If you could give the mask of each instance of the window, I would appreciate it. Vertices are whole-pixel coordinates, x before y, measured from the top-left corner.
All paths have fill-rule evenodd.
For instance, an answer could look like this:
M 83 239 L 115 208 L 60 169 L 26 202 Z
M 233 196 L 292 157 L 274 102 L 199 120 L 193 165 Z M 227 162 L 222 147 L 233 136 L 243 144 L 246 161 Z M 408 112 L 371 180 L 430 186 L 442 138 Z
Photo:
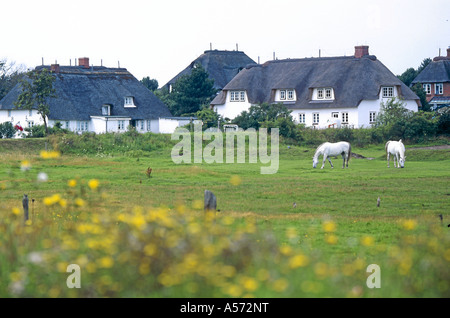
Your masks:
M 144 129 L 145 125 L 145 121 L 144 120 L 140 120 L 139 123 L 139 128 L 140 130 L 144 130 L 145 128 Z
M 230 91 L 230 101 L 232 102 L 236 102 L 245 101 L 245 91 Z
M 431 94 L 431 84 L 423 84 L 423 88 L 426 94 L 429 95 Z
M 285 90 L 281 90 L 280 93 L 280 100 L 286 100 L 286 91 Z
M 102 115 L 105 116 L 109 116 L 110 114 L 110 105 L 103 105 L 102 108 Z
M 8 110 L 8 117 L 11 117 L 11 110 Z
M 376 113 L 375 111 L 371 111 L 370 113 L 369 111 L 369 122 L 371 123 L 375 123 L 376 119 Z
M 135 107 L 134 102 L 134 98 L 130 96 L 126 96 L 128 97 L 125 97 L 124 106 L 127 107 Z
M 317 91 L 316 99 L 330 99 L 328 100 L 334 99 L 333 94 L 333 89 L 331 88 L 318 88 Z
M 383 98 L 387 98 L 394 97 L 394 91 L 393 87 L 383 87 L 382 92 L 382 96 Z
M 151 120 L 147 120 L 147 131 L 151 131 Z
M 80 131 L 87 131 L 88 129 L 88 122 L 86 121 L 78 121 L 77 124 L 77 130 Z
M 348 123 L 348 112 L 342 112 L 342 123 Z
M 65 127 L 63 128 L 68 129 L 69 129 L 69 121 L 65 121 Z
M 439 83 L 435 84 L 435 94 L 438 95 L 438 94 L 442 95 L 443 93 L 443 83 Z
M 305 117 L 305 113 L 300 113 L 299 116 L 299 123 L 303 124 L 306 123 Z
M 319 123 L 319 113 L 313 113 L 313 125 L 318 125 Z
M 32 114 L 32 110 L 29 110 L 29 115 L 31 118 Z
M 318 89 L 317 94 L 317 98 L 319 99 L 323 99 L 323 89 Z
M 34 122 L 32 121 L 28 121 L 28 128 L 32 128 L 34 126 Z
M 288 100 L 293 100 L 294 98 L 294 90 L 288 90 L 287 92 L 288 96 Z
M 337 112 L 332 112 L 332 116 L 330 117 L 335 118 L 339 118 L 339 113 Z
M 124 120 L 119 120 L 118 123 L 118 130 L 123 130 L 125 129 L 125 125 Z

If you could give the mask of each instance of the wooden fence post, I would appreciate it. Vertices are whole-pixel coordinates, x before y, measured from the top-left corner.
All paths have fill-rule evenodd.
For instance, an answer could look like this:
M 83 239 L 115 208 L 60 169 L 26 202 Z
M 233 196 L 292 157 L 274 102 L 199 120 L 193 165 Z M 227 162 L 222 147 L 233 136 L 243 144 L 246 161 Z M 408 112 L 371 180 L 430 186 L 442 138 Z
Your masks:
M 24 211 L 24 221 L 26 222 L 29 218 L 29 203 L 27 194 L 25 194 L 24 193 L 22 202 Z
M 207 190 L 205 190 L 204 199 L 204 210 L 207 211 L 216 211 L 217 203 L 216 197 L 211 191 Z

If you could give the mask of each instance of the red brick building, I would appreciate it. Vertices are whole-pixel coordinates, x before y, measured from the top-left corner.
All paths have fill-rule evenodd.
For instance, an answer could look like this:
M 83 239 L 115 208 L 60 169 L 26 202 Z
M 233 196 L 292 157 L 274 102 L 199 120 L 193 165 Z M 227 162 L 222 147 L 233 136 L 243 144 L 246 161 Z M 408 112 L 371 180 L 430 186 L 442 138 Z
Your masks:
M 435 57 L 432 62 L 428 64 L 422 72 L 412 81 L 412 85 L 420 83 L 426 93 L 427 101 L 431 104 L 432 109 L 437 110 L 437 109 L 450 106 L 450 46 L 447 50 L 447 55 Z

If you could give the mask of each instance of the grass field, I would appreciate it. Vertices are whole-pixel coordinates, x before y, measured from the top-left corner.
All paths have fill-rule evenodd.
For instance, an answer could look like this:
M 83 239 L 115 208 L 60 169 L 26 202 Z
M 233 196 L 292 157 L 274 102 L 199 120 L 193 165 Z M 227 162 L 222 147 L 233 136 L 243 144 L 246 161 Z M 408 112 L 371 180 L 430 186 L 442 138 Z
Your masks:
M 56 159 L 38 155 L 44 147 L 44 140 L 0 141 L 0 170 L 0 297 L 30 296 L 53 297 L 387 297 L 450 297 L 449 201 L 450 197 L 450 149 L 407 149 L 405 169 L 387 168 L 383 144 L 351 150 L 372 160 L 351 158 L 348 170 L 341 168 L 342 159 L 333 159 L 334 169 L 327 164 L 323 170 L 312 168 L 313 147 L 304 147 L 281 145 L 279 171 L 272 175 L 260 175 L 261 164 L 173 164 L 170 155 L 171 145 L 146 152 L 136 152 L 132 155 L 77 155 L 64 153 Z M 71 289 L 66 286 L 67 264 L 80 264 L 82 288 Z M 205 215 L 202 202 L 205 189 L 216 194 L 219 212 Z M 381 288 L 368 288 L 366 281 L 370 274 L 366 269 L 372 263 L 380 267 Z M 24 193 L 30 198 L 31 221 L 24 225 L 21 202 Z M 40 171 L 49 176 L 46 182 L 37 182 Z M 149 167 L 153 169 L 150 177 L 145 173 Z M 378 196 L 382 203 L 377 207 Z

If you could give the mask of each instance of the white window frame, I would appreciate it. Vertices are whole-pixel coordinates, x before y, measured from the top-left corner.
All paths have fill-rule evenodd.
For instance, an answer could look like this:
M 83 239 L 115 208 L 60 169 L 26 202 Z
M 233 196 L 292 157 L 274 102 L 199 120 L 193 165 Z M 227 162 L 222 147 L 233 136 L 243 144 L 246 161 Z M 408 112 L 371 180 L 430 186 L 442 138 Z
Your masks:
M 88 131 L 88 121 L 77 121 L 77 131 L 79 131 L 83 132 Z
M 32 110 L 30 108 L 29 112 L 29 116 L 32 117 Z
M 8 117 L 12 117 L 11 114 L 12 116 L 12 112 L 13 111 L 9 110 L 6 112 L 8 113 Z
M 338 119 L 339 117 L 339 112 L 332 112 L 332 113 L 331 117 L 334 118 Z
M 70 125 L 70 122 L 69 121 L 65 121 L 65 129 L 69 129 Z
M 326 88 L 325 91 L 325 99 L 332 99 L 332 89 L 330 88 Z
M 342 123 L 344 124 L 348 124 L 349 120 L 349 113 L 347 112 L 342 112 Z
M 390 98 L 394 97 L 394 87 L 392 86 L 385 86 L 387 87 L 382 87 L 382 97 L 385 98 Z
M 425 91 L 426 95 L 430 95 L 431 93 L 431 84 L 423 84 L 423 90 Z
M 28 128 L 32 128 L 34 125 L 34 121 L 30 121 L 26 122 L 28 123 Z
M 280 100 L 286 100 L 286 94 L 287 96 L 286 91 L 286 90 L 280 90 Z
M 139 123 L 139 129 L 142 131 L 146 130 L 145 129 L 145 122 L 144 120 L 140 120 Z
M 443 83 L 436 83 L 435 86 L 435 95 L 442 95 L 443 93 Z
M 230 91 L 230 101 L 233 102 L 244 102 L 245 100 L 245 91 Z
M 117 126 L 118 128 L 118 130 L 125 130 L 125 121 L 123 120 L 118 120 Z
M 324 99 L 324 89 L 322 88 L 320 89 L 318 89 L 317 92 L 317 99 Z
M 290 100 L 294 100 L 295 94 L 294 95 L 294 91 L 293 89 L 289 89 L 288 91 L 287 89 L 287 99 Z
M 103 105 L 102 108 L 102 116 L 110 116 L 110 105 Z
M 371 123 L 372 124 L 376 122 L 376 111 L 370 111 L 369 114 L 369 123 Z
M 312 120 L 313 125 L 318 125 L 320 120 L 320 113 L 316 113 L 316 112 L 312 114 L 312 119 L 313 121 Z
M 124 99 L 124 107 L 136 107 L 134 103 L 134 97 L 130 96 L 126 96 Z
M 299 113 L 299 123 L 301 124 L 305 124 L 306 122 L 306 114 L 304 113 Z
M 151 131 L 151 120 L 147 120 L 147 131 Z

